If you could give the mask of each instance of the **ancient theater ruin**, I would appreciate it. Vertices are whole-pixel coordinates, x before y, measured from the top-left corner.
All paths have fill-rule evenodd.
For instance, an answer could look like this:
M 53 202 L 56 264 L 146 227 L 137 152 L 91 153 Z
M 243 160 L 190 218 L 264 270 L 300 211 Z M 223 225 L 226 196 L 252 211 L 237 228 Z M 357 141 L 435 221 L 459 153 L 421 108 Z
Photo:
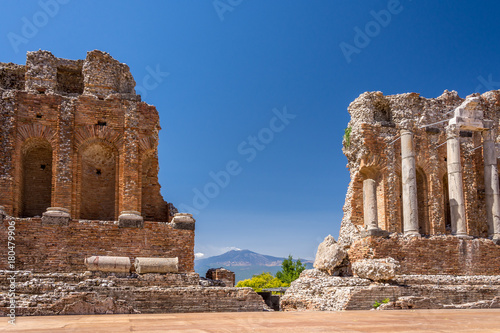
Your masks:
M 0 279 L 1 283 L 0 314 L 8 315 L 10 300 L 7 295 L 14 275 L 17 315 L 116 313 L 144 313 L 214 311 L 254 311 L 263 309 L 262 299 L 249 288 L 225 288 L 222 281 L 203 280 L 203 288 L 194 269 L 194 220 L 190 214 L 178 213 L 173 205 L 165 201 L 160 193 L 158 151 L 159 115 L 155 107 L 144 102 L 135 91 L 135 82 L 127 65 L 119 62 L 106 53 L 96 50 L 87 53 L 86 60 L 70 60 L 58 58 L 47 51 L 28 52 L 26 66 L 0 62 L 0 248 L 7 249 L 0 254 Z
M 385 299 L 389 301 L 380 308 L 477 308 L 500 307 L 500 207 L 498 162 L 499 152 L 498 145 L 500 110 L 500 91 L 491 91 L 480 95 L 476 93 L 462 100 L 456 92 L 445 91 L 442 96 L 430 100 L 415 93 L 385 96 L 380 91 L 361 94 L 348 108 L 351 117 L 343 143 L 351 180 L 347 192 L 338 244 L 331 235 L 319 246 L 314 269 L 305 271 L 285 295 L 282 306 L 286 309 L 316 309 L 329 310 L 352 309 L 368 309 Z

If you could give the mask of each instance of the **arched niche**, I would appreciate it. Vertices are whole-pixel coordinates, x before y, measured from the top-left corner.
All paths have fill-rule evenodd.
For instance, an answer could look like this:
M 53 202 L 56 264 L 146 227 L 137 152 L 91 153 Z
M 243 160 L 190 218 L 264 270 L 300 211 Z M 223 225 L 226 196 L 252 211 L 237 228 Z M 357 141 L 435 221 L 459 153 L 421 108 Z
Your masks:
M 80 188 L 79 192 L 80 202 L 80 218 L 91 220 L 115 220 L 117 216 L 117 162 L 118 154 L 115 148 L 110 144 L 103 140 L 95 140 L 80 147 L 79 154 L 79 178 Z
M 21 181 L 20 215 L 22 217 L 28 217 L 41 216 L 51 204 L 52 186 L 52 167 L 53 151 L 49 142 L 43 138 L 31 138 L 24 142 L 21 149 Z

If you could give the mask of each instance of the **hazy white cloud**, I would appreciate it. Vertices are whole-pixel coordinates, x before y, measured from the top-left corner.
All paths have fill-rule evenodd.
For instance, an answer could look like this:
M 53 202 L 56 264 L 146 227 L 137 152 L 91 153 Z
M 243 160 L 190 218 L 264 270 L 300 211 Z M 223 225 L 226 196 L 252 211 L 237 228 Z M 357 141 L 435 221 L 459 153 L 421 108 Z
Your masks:
M 241 249 L 237 247 L 231 246 L 219 246 L 207 245 L 197 244 L 195 248 L 195 259 L 199 259 L 220 255 L 227 252 L 232 250 L 241 251 Z

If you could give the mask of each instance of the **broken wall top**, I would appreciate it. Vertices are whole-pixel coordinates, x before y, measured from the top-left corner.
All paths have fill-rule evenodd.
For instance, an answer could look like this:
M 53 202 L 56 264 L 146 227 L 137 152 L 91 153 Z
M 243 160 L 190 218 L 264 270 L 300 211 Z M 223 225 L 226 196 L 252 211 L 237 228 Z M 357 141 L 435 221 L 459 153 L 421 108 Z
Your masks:
M 108 53 L 97 50 L 89 51 L 85 60 L 70 60 L 55 57 L 51 52 L 39 50 L 27 53 L 26 66 L 9 63 L 0 63 L 0 88 L 4 89 L 23 90 L 33 93 L 48 94 L 57 94 L 73 96 L 88 95 L 103 99 L 119 94 L 121 98 L 131 100 L 140 101 L 140 97 L 134 90 L 136 84 L 128 66 L 112 58 Z
M 500 114 L 500 90 L 490 91 L 481 95 L 473 94 L 464 99 L 458 96 L 457 92 L 445 90 L 443 94 L 436 98 L 425 98 L 416 93 L 408 93 L 384 96 L 382 92 L 366 92 L 362 94 L 349 105 L 348 110 L 351 116 L 348 126 L 349 132 L 343 143 L 343 151 L 349 162 L 349 167 L 352 172 L 359 167 L 359 161 L 369 153 L 366 149 L 362 127 L 366 125 L 378 127 L 387 128 L 387 131 L 381 131 L 382 135 L 386 135 L 385 141 L 388 144 L 396 138 L 389 129 L 423 130 L 436 133 L 443 132 L 448 125 L 457 125 L 462 130 L 482 130 L 486 128 L 486 120 L 498 129 Z

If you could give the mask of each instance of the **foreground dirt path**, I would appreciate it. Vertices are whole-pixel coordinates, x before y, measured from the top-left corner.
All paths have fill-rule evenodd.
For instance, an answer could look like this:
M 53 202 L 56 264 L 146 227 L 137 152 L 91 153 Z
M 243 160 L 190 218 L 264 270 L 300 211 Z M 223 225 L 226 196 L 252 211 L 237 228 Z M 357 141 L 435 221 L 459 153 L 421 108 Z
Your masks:
M 500 309 L 487 310 L 416 310 L 394 311 L 359 311 L 335 312 L 225 313 L 154 314 L 134 315 L 113 315 L 25 317 L 18 317 L 16 327 L 7 323 L 7 318 L 0 316 L 0 331 L 13 332 L 119 332 L 276 332 L 280 333 L 297 332 L 413 332 L 500 332 Z

